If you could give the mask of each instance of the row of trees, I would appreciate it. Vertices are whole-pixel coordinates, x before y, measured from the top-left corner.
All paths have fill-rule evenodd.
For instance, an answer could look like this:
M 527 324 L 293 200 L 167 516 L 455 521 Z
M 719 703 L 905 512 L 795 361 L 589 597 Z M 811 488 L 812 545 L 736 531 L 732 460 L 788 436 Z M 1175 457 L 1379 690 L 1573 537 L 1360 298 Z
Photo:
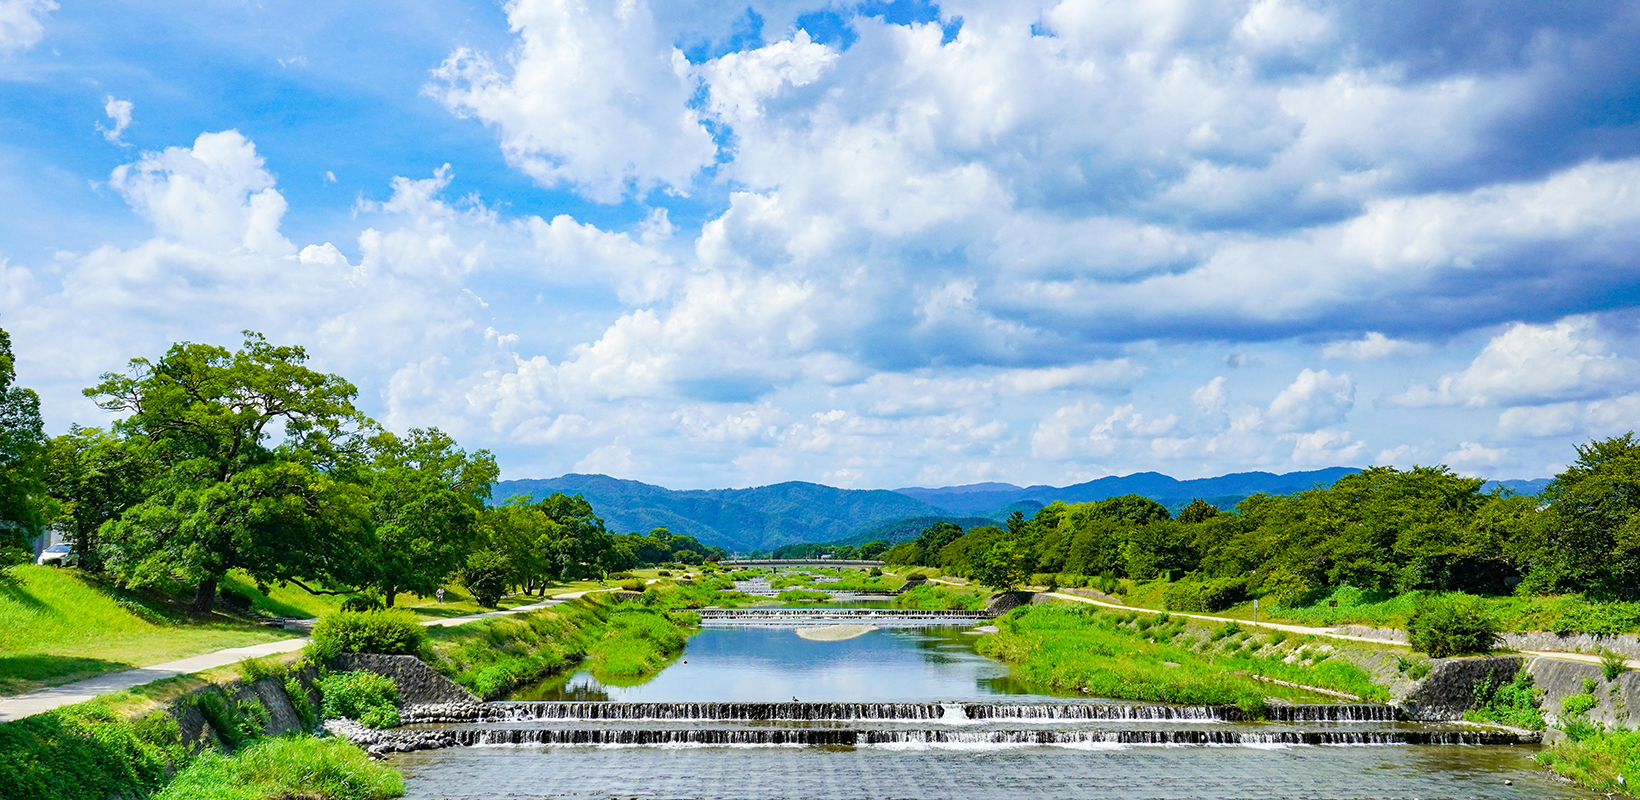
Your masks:
M 1092 503 L 1047 505 L 1029 519 L 1017 511 L 1005 525 L 963 529 L 945 522 L 930 527 L 916 540 L 897 545 L 883 556 L 890 563 L 937 566 L 1000 586 L 1016 586 L 1033 573 L 1071 573 L 1151 580 L 1158 577 L 1245 578 L 1248 591 L 1294 603 L 1341 584 L 1387 593 L 1419 589 L 1456 590 L 1488 595 L 1516 590 L 1533 593 L 1582 593 L 1594 599 L 1640 599 L 1640 442 L 1632 433 L 1578 447 L 1576 460 L 1537 497 L 1482 490 L 1484 480 L 1459 476 L 1445 467 L 1371 468 L 1328 486 L 1289 496 L 1253 495 L 1227 513 L 1198 499 L 1173 518 L 1161 504 L 1133 494 Z
M 463 569 L 532 589 L 550 580 L 574 579 L 654 561 L 715 554 L 686 536 L 674 547 L 663 529 L 646 536 L 612 536 L 584 500 L 557 495 L 538 502 L 519 497 L 496 509 L 488 505 L 498 466 L 488 451 L 467 452 L 438 429 L 413 429 L 403 436 L 384 430 L 354 407 L 357 389 L 340 376 L 311 370 L 301 347 L 277 346 L 249 331 L 240 350 L 190 343 L 174 344 L 160 360 L 133 359 L 125 373 L 110 373 L 84 393 L 105 410 L 123 415 L 106 429 L 75 427 L 62 437 L 45 438 L 35 393 L 14 386 L 9 337 L 0 335 L 0 562 L 26 559 L 28 542 L 52 524 L 63 530 L 79 554 L 81 567 L 133 588 L 186 586 L 197 611 L 208 612 L 228 571 L 241 570 L 261 585 L 292 583 L 318 594 L 366 594 L 391 607 L 400 593 L 429 594 Z

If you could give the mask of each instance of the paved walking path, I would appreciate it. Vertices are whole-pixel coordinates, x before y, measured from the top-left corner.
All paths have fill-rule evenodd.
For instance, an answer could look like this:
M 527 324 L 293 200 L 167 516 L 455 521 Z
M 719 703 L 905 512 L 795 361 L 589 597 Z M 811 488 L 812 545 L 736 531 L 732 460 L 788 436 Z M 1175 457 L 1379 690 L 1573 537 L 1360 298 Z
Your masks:
M 89 700 L 99 695 L 131 689 L 156 681 L 238 663 L 245 660 L 300 650 L 309 642 L 307 636 L 245 647 L 227 649 L 170 662 L 108 674 L 73 683 L 0 699 L 0 724 Z M 562 594 L 531 604 L 508 609 L 449 618 L 422 621 L 422 625 L 432 627 L 452 627 L 483 619 L 524 613 L 549 607 L 604 589 L 592 589 Z
M 1333 628 L 1305 626 L 1281 623 L 1262 622 L 1200 614 L 1177 612 L 1165 612 L 1172 616 L 1220 622 L 1232 622 L 1294 633 L 1383 645 L 1407 645 L 1382 639 L 1338 633 Z M 1155 614 L 1165 613 L 1154 609 L 1127 606 L 1078 595 L 1074 595 L 1058 592 L 1047 592 L 1049 597 L 1121 610 Z M 1596 664 L 1602 663 L 1600 656 L 1580 653 L 1529 650 L 1520 652 L 1543 657 Z M 1630 669 L 1640 669 L 1640 660 L 1629 660 L 1625 662 Z

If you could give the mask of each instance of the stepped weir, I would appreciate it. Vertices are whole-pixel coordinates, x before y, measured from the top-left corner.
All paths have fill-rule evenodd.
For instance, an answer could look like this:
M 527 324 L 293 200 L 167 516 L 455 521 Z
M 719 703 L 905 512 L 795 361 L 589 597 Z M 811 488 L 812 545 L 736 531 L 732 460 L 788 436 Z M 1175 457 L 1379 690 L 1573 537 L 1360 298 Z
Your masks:
M 624 721 L 781 722 L 834 721 L 938 721 L 946 723 L 1013 721 L 1244 722 L 1254 721 L 1237 706 L 1179 706 L 1105 703 L 861 703 L 704 702 L 684 703 L 558 702 L 505 702 L 408 705 L 400 715 L 406 724 L 619 720 Z M 1388 705 L 1357 704 L 1353 705 L 1269 705 L 1263 720 L 1284 723 L 1331 722 L 1393 722 L 1402 720 L 1398 708 Z
M 705 608 L 698 611 L 702 626 L 750 626 L 767 625 L 783 627 L 847 624 L 867 624 L 879 627 L 928 627 L 961 625 L 985 621 L 992 616 L 982 611 L 923 610 L 874 608 L 812 608 Z

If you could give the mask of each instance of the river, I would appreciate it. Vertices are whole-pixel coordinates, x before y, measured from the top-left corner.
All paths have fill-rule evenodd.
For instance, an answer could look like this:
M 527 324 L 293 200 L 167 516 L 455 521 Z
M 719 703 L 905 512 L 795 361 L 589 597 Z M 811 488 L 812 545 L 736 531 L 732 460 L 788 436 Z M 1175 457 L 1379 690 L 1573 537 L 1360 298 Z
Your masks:
M 1499 798 L 1594 797 L 1535 768 L 1530 745 L 1391 744 L 1406 741 L 1480 741 L 1483 734 L 1458 726 L 1398 724 L 1345 713 L 1339 721 L 1312 714 L 1279 723 L 1249 723 L 1216 717 L 1212 710 L 1144 707 L 1050 696 L 1008 679 L 1006 667 L 974 653 L 971 636 L 950 628 L 879 630 L 840 642 L 808 641 L 786 627 L 705 628 L 691 639 L 682 657 L 652 679 L 635 686 L 611 686 L 580 672 L 528 687 L 513 697 L 521 702 L 510 720 L 447 726 L 472 741 L 505 743 L 398 754 L 391 761 L 406 774 L 408 798 L 967 798 Z M 1344 741 L 1378 746 L 1337 746 Z

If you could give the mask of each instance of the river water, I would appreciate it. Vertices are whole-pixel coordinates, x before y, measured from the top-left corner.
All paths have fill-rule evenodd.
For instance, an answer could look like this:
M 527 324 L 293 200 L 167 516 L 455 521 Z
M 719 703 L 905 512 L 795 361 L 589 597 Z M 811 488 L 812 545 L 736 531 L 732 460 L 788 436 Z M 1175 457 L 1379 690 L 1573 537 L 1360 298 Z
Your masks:
M 1008 679 L 1006 668 L 977 654 L 961 629 L 884 629 L 840 642 L 807 641 L 788 628 L 707 628 L 691 639 L 682 657 L 654 678 L 636 686 L 610 686 L 582 672 L 526 688 L 512 698 L 520 702 L 507 720 L 445 726 L 468 742 L 492 743 L 394 755 L 413 800 L 440 798 L 987 798 L 1499 798 L 1594 797 L 1535 768 L 1530 745 L 1380 744 L 1376 746 L 1311 745 L 1303 742 L 1478 741 L 1476 732 L 1456 726 L 1420 726 L 1347 713 L 1338 721 L 1314 714 L 1281 723 L 1238 723 L 1211 710 L 1099 706 L 1042 693 Z

